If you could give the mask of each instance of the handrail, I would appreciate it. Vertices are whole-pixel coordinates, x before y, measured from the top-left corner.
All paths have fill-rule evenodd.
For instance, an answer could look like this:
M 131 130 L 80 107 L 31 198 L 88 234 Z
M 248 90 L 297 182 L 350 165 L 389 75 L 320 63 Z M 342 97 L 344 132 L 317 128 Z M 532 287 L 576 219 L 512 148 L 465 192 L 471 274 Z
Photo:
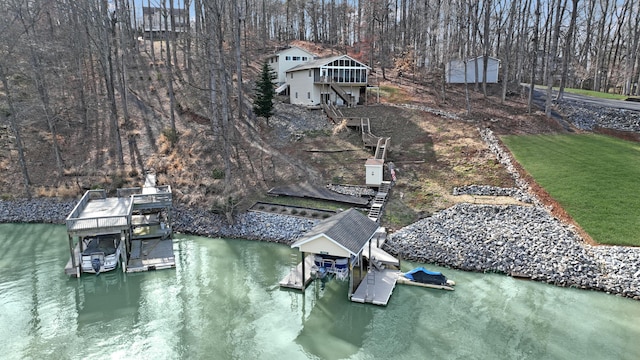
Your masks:
M 89 201 L 93 198 L 93 194 L 98 194 L 98 199 L 106 199 L 106 191 L 102 189 L 97 189 L 95 190 L 89 190 L 85 192 L 85 193 L 78 203 L 67 217 L 67 220 L 77 218 L 84 209 Z
M 115 216 L 105 216 L 89 218 L 85 218 L 67 219 L 66 223 L 68 231 L 73 231 L 93 229 L 115 227 L 120 227 L 129 226 L 129 215 L 117 215 Z

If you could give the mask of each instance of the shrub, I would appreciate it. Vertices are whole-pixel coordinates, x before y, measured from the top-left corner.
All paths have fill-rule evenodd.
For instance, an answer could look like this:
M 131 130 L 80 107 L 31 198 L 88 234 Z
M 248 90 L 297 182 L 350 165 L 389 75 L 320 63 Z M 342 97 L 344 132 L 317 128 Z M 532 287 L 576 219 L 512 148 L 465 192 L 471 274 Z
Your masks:
M 296 213 L 297 215 L 298 211 L 297 209 L 292 209 L 291 212 L 291 214 L 295 215 Z
M 178 133 L 174 129 L 168 128 L 164 128 L 161 133 L 162 133 L 162 137 L 163 136 L 170 142 L 171 146 L 175 145 L 175 144 L 178 140 Z
M 301 210 L 299 213 L 299 215 L 304 216 L 308 215 L 307 214 L 307 213 L 305 210 Z
M 224 170 L 216 168 L 215 167 L 212 171 L 212 177 L 215 179 L 224 179 L 225 175 L 225 174 Z

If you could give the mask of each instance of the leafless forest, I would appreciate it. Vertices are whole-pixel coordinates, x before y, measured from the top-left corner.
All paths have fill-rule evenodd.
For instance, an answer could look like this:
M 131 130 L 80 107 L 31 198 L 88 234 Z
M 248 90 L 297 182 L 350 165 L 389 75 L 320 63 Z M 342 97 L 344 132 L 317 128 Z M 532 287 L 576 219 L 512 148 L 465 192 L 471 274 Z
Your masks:
M 52 164 L 50 178 L 73 175 L 89 168 L 120 172 L 145 171 L 144 152 L 161 151 L 155 141 L 148 141 L 149 149 L 141 151 L 143 135 L 159 131 L 169 147 L 177 141 L 176 118 L 186 114 L 209 126 L 203 135 L 218 153 L 223 194 L 233 193 L 235 172 L 241 157 L 258 158 L 247 151 L 269 152 L 268 145 L 261 143 L 250 99 L 261 57 L 294 40 L 305 40 L 336 53 L 348 53 L 373 67 L 383 78 L 399 72 L 417 82 L 440 88 L 445 64 L 450 60 L 484 56 L 500 58 L 503 98 L 510 84 L 532 82 L 540 86 L 577 87 L 639 96 L 640 66 L 640 2 L 628 0 L 489 0 L 485 1 L 443 0 L 139 0 L 0 0 L 0 38 L 1 120 L 12 139 L 12 155 L 1 160 L 16 163 L 25 195 L 30 196 L 32 165 L 26 159 L 22 133 L 37 123 L 47 132 L 41 137 L 49 149 L 39 156 Z M 173 9 L 187 9 L 183 32 L 169 32 L 145 38 L 142 6 L 163 8 L 165 29 L 176 29 Z M 65 150 L 73 146 L 84 160 L 71 164 Z M 475 84 L 475 91 L 486 92 L 486 84 Z

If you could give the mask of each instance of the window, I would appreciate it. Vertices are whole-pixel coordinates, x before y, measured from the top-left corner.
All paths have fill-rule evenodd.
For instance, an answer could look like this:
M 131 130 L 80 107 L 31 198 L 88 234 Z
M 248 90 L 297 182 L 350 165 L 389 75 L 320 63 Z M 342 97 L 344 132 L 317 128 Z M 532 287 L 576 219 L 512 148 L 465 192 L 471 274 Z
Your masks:
M 310 99 L 311 97 L 311 95 L 309 91 L 307 94 L 307 98 Z
M 302 61 L 306 61 L 309 59 L 305 56 L 303 56 L 302 59 Z
M 311 77 L 312 75 L 312 70 L 310 69 L 308 73 L 308 76 Z
M 298 56 L 293 56 L 292 60 L 295 61 L 300 61 L 300 57 Z
M 293 79 L 293 73 L 294 72 L 290 73 L 290 78 Z
M 291 58 L 290 56 L 286 56 L 285 59 L 286 60 L 288 61 L 292 59 Z
M 298 96 L 298 92 L 295 92 L 295 97 L 297 100 Z

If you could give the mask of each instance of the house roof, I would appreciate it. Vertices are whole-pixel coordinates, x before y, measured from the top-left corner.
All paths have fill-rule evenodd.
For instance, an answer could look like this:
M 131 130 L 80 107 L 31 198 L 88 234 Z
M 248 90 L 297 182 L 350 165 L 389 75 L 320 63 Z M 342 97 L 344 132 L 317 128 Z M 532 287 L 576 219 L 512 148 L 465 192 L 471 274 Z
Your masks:
M 312 57 L 312 58 L 317 56 L 313 53 L 300 47 L 295 46 L 291 46 L 284 49 L 282 49 L 274 53 L 267 56 L 269 58 L 273 57 L 277 57 L 282 54 L 286 53 L 292 50 L 298 50 L 302 51 L 306 53 Z
M 481 55 L 480 56 L 468 58 L 467 61 L 473 61 L 477 59 L 481 59 L 485 56 Z M 455 60 L 451 60 L 450 63 L 463 63 L 464 61 L 465 60 L 457 59 L 453 59 Z M 489 56 L 488 59 L 497 61 L 498 62 L 502 61 L 500 59 L 495 57 Z
M 366 244 L 373 236 L 378 228 L 378 224 L 353 208 L 342 212 L 320 222 L 310 230 L 301 238 L 291 245 L 292 248 L 299 247 L 305 243 L 312 241 L 323 235 L 341 247 L 349 251 L 351 254 L 356 255 L 363 249 Z
M 289 72 L 298 71 L 310 69 L 319 68 L 328 64 L 336 60 L 347 58 L 346 59 L 352 60 L 360 64 L 369 69 L 371 69 L 367 65 L 359 61 L 354 59 L 347 55 L 339 55 L 336 56 L 318 59 L 301 64 L 290 69 L 285 72 Z

